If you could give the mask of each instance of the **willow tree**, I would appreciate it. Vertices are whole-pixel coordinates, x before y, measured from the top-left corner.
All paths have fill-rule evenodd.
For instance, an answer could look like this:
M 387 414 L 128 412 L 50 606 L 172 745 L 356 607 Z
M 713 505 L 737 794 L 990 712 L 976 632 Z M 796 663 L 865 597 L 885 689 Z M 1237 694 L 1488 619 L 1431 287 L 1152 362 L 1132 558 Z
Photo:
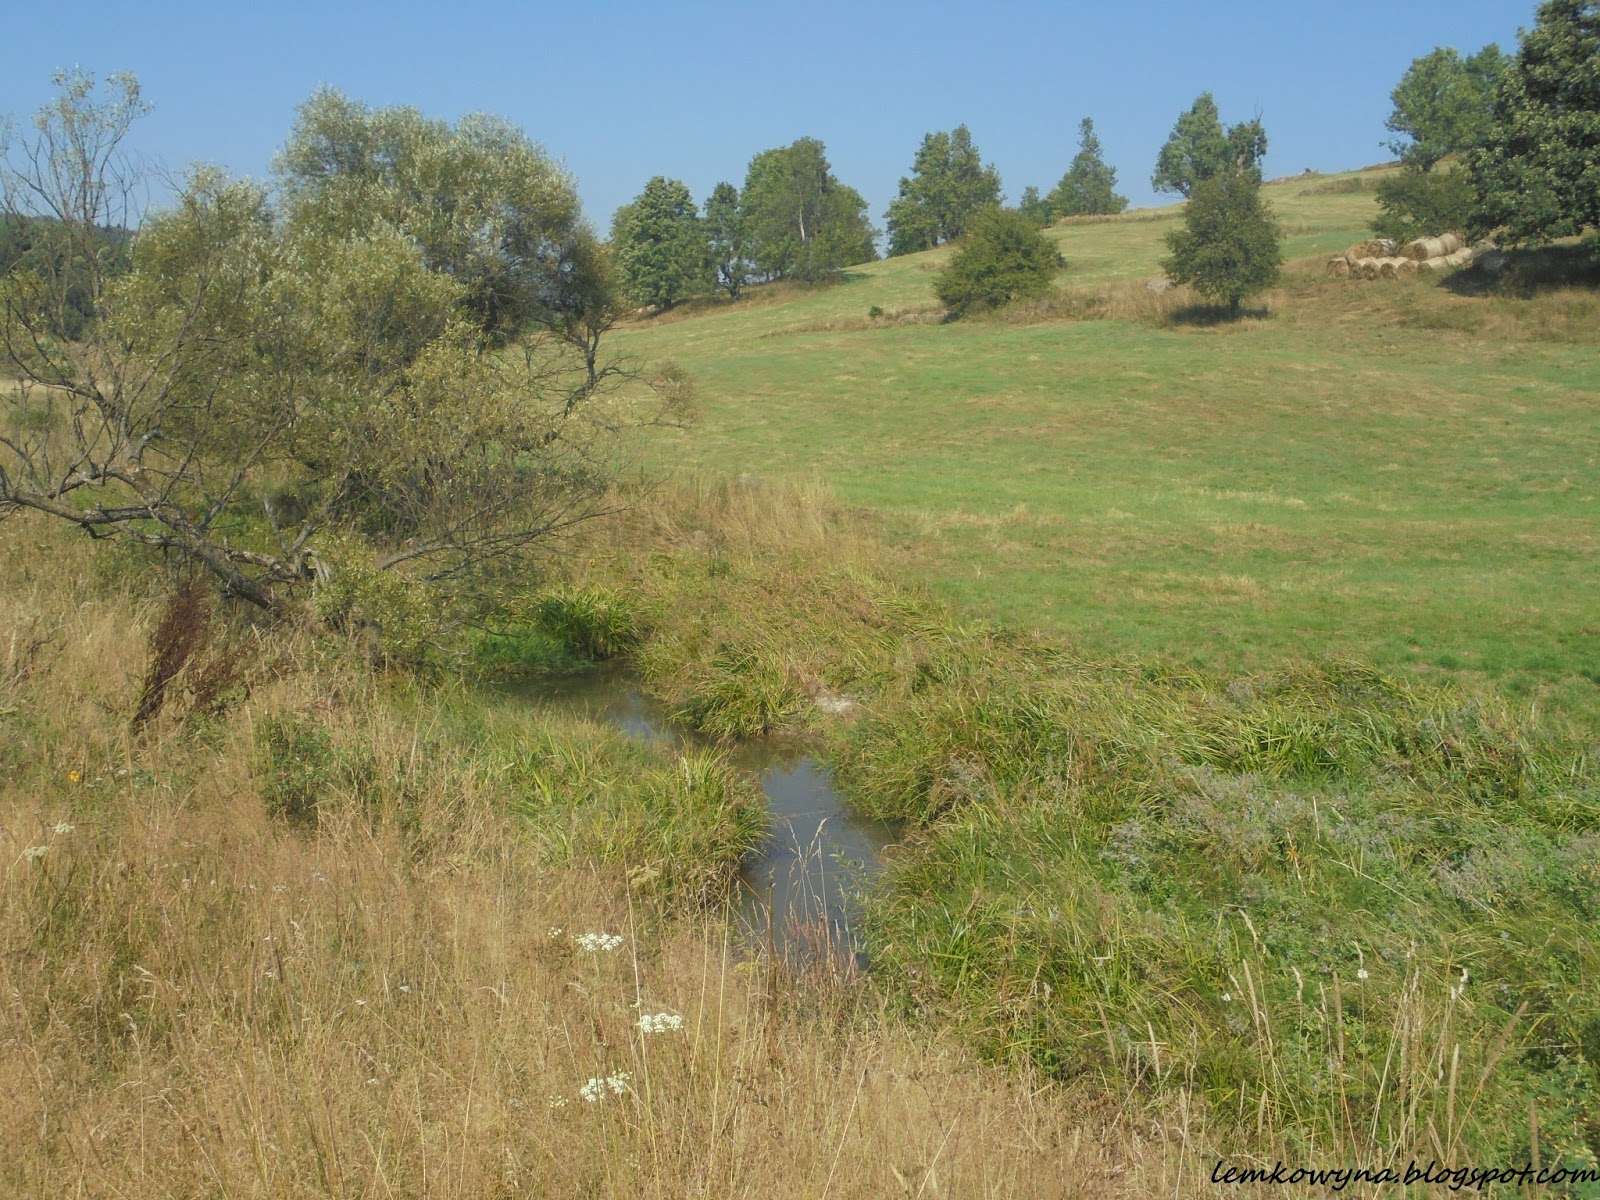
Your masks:
M 365 110 L 322 92 L 305 108 L 285 153 L 282 207 L 264 188 L 205 169 L 189 175 L 170 207 L 139 220 L 127 201 L 141 186 L 122 149 L 142 105 L 136 80 L 113 76 L 108 97 L 87 75 L 72 75 L 9 157 L 3 183 L 10 216 L 47 220 L 57 250 L 40 261 L 69 263 L 93 314 L 77 336 L 68 335 L 63 274 L 22 263 L 0 280 L 0 354 L 20 383 L 0 396 L 0 516 L 28 509 L 73 524 L 90 536 L 153 546 L 202 566 L 231 594 L 276 610 L 314 580 L 398 572 L 457 591 L 536 550 L 548 536 L 593 512 L 607 484 L 608 430 L 647 415 L 597 348 L 614 310 L 603 254 L 581 223 L 571 183 L 521 136 L 491 119 L 471 119 L 452 131 L 405 110 Z M 105 230 L 127 230 L 128 269 L 112 271 Z M 515 350 L 494 348 L 521 331 Z

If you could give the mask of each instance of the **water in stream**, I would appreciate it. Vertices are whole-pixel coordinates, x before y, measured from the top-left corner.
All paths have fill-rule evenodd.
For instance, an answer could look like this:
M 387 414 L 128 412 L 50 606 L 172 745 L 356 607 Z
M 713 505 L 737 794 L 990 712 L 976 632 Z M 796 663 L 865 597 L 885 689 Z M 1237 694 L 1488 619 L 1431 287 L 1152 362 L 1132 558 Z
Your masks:
M 771 737 L 737 742 L 726 750 L 732 764 L 756 777 L 768 802 L 773 824 L 766 845 L 742 865 L 740 916 L 749 934 L 760 940 L 770 937 L 778 952 L 817 950 L 819 932 L 833 948 L 860 957 L 860 946 L 852 928 L 855 893 L 881 865 L 879 855 L 894 838 L 891 827 L 853 814 L 834 787 L 828 770 L 801 744 Z M 535 702 L 612 726 L 633 738 L 660 745 L 690 745 L 696 739 L 671 724 L 663 707 L 643 694 L 625 674 L 602 671 L 545 681 L 521 693 Z

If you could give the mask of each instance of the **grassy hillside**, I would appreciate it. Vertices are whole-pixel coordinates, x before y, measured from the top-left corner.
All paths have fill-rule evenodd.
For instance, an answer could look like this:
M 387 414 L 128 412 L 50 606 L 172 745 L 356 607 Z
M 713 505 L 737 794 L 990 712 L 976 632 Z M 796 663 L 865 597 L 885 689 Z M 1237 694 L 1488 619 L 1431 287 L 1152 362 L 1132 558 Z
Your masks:
M 1183 321 L 1184 299 L 1147 293 L 1179 210 L 1147 210 L 1050 229 L 1069 263 L 1059 279 L 1064 298 L 1031 314 L 938 325 L 930 284 L 947 250 L 896 258 L 851 271 L 842 285 L 810 291 L 773 286 L 736 305 L 707 306 L 632 325 L 618 340 L 647 361 L 675 361 L 696 380 L 703 420 L 659 449 L 661 463 L 770 477 L 819 476 L 848 502 L 883 514 L 894 537 L 910 544 L 906 568 L 949 598 L 1017 625 L 1065 631 L 1095 653 L 1154 655 L 1213 668 L 1254 669 L 1293 656 L 1346 652 L 1385 667 L 1491 678 L 1514 693 L 1535 689 L 1568 711 L 1593 710 L 1600 637 L 1589 594 L 1600 537 L 1599 309 L 1592 290 L 1482 296 L 1440 279 L 1363 284 L 1322 278 L 1321 258 L 1365 235 L 1378 171 L 1269 184 L 1292 266 L 1262 315 L 1225 328 Z

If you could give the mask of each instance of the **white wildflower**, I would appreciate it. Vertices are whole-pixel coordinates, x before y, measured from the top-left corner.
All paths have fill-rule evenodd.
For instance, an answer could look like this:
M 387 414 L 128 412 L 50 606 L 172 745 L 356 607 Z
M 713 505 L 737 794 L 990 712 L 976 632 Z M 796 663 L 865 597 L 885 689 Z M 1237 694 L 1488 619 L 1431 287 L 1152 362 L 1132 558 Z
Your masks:
M 627 1072 L 619 1071 L 603 1077 L 591 1077 L 579 1091 L 579 1097 L 589 1104 L 597 1103 L 605 1098 L 607 1091 L 619 1097 L 628 1092 L 631 1074 Z
M 72 833 L 75 827 L 71 824 L 66 822 L 60 822 L 55 825 L 53 831 L 57 835 L 66 835 Z
M 1228 992 L 1223 992 L 1220 997 L 1223 1003 L 1232 1003 L 1232 995 Z
M 42 858 L 48 852 L 48 847 L 44 845 L 28 846 L 22 853 L 22 857 L 28 861 L 33 862 Z
M 547 1098 L 547 1107 L 551 1109 L 557 1109 L 565 1107 L 569 1102 L 567 1098 L 562 1096 L 552 1095 Z M 514 1099 L 511 1102 L 514 1107 L 520 1107 L 520 1102 Z
M 553 939 L 561 936 L 563 932 L 562 928 L 558 926 L 551 926 L 547 931 L 547 936 Z
M 1364 967 L 1359 969 L 1356 973 L 1357 980 L 1364 981 L 1369 978 L 1369 973 Z
M 613 952 L 623 944 L 624 938 L 619 934 L 588 932 L 576 936 L 576 941 L 580 949 L 590 952 Z
M 364 1007 L 367 1005 L 367 1001 L 364 999 L 356 999 L 354 1003 L 356 1007 Z
M 661 1012 L 656 1014 L 642 1013 L 638 1020 L 638 1026 L 642 1034 L 654 1034 L 680 1030 L 683 1025 L 683 1019 L 681 1015 L 667 1012 Z

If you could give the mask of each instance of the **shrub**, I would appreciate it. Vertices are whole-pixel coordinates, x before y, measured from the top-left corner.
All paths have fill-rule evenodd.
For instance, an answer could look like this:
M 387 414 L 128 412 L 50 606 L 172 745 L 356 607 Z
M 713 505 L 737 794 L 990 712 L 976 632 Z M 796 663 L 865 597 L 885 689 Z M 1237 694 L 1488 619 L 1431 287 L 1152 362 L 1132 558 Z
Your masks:
M 1275 283 L 1281 263 L 1280 229 L 1261 196 L 1259 175 L 1249 170 L 1231 170 L 1197 183 L 1186 207 L 1184 228 L 1166 235 L 1171 255 L 1162 265 L 1175 283 L 1188 284 L 1209 300 L 1225 304 L 1236 314 L 1244 298 Z
M 1018 213 L 991 208 L 977 217 L 949 265 L 938 276 L 935 287 L 937 296 L 954 314 L 961 315 L 976 308 L 993 307 L 1018 299 L 1040 296 L 1048 290 L 1055 273 L 1064 263 L 1056 249 L 1027 218 Z
M 1400 242 L 1465 230 L 1474 204 L 1474 191 L 1469 177 L 1464 172 L 1443 170 L 1431 172 L 1405 169 L 1382 180 L 1376 190 L 1380 213 L 1373 223 L 1374 232 Z
M 322 797 L 334 781 L 336 761 L 329 733 L 324 727 L 308 719 L 290 716 L 274 716 L 266 719 L 256 729 L 256 772 L 267 809 L 271 815 L 302 824 L 314 824 Z

